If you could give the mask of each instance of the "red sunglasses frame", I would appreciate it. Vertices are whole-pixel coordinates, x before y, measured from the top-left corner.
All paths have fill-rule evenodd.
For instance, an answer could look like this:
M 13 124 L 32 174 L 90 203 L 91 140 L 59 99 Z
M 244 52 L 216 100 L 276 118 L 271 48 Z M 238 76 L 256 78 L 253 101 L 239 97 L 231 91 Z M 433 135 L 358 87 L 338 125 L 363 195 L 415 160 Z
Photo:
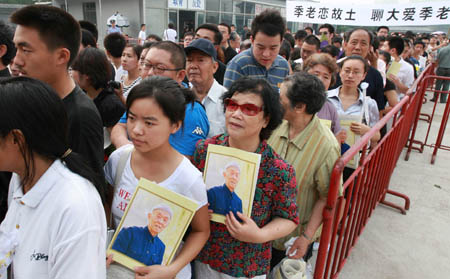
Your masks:
M 242 113 L 248 116 L 254 116 L 256 115 L 263 110 L 263 108 L 253 104 L 247 103 L 243 104 L 239 104 L 235 101 L 230 98 L 226 98 L 224 101 L 225 106 L 226 110 L 235 111 L 239 109 L 240 109 Z

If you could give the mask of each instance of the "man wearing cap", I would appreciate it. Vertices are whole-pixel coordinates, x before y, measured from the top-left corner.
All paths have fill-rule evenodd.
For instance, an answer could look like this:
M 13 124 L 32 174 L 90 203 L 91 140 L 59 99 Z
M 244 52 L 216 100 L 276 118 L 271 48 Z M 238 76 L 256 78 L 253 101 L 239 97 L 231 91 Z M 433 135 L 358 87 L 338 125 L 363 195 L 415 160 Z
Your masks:
M 124 254 L 148 266 L 153 265 L 161 265 L 163 258 L 165 249 L 165 245 L 158 236 L 169 224 L 172 218 L 173 213 L 170 207 L 164 204 L 160 204 L 154 207 L 153 207 L 151 211 L 147 213 L 148 225 L 144 227 L 138 227 L 136 226 L 124 228 L 121 230 L 113 244 L 112 249 Z
M 223 103 L 221 99 L 222 94 L 227 91 L 225 87 L 221 86 L 214 78 L 214 74 L 218 68 L 217 55 L 214 45 L 208 40 L 200 38 L 190 43 L 190 44 L 185 50 L 187 57 L 186 69 L 188 78 L 191 82 L 192 88 L 200 102 L 204 105 L 210 125 L 210 129 L 208 134 L 208 138 L 225 132 L 225 117 L 223 109 Z
M 207 190 L 207 194 L 209 206 L 210 210 L 217 214 L 227 215 L 231 211 L 236 216 L 236 212 L 242 213 L 242 201 L 235 192 L 235 190 L 239 182 L 240 176 L 240 166 L 235 162 L 229 162 L 225 167 L 222 174 L 225 181 L 223 185 L 216 186 L 211 188 Z
M 116 26 L 116 23 L 114 19 L 112 19 L 110 20 L 111 26 L 108 28 L 107 33 L 107 34 L 116 33 L 122 33 L 120 28 Z

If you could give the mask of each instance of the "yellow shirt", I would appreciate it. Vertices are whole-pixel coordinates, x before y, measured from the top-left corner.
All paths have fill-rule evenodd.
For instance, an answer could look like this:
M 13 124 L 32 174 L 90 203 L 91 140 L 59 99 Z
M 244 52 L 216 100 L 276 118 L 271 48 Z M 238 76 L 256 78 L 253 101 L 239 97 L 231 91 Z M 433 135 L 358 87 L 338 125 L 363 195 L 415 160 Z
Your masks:
M 335 137 L 329 128 L 322 124 L 317 116 L 314 116 L 306 128 L 293 139 L 289 139 L 289 123 L 285 120 L 273 133 L 268 142 L 271 147 L 284 159 L 295 168 L 296 178 L 299 191 L 297 195 L 297 202 L 299 213 L 300 222 L 298 227 L 289 236 L 273 241 L 273 247 L 280 250 L 285 250 L 284 243 L 292 237 L 299 236 L 306 226 L 311 216 L 314 205 L 320 197 L 327 197 L 332 169 L 336 161 L 340 156 L 340 147 Z M 339 194 L 342 195 L 342 180 Z M 315 235 L 316 238 L 320 232 L 320 228 Z

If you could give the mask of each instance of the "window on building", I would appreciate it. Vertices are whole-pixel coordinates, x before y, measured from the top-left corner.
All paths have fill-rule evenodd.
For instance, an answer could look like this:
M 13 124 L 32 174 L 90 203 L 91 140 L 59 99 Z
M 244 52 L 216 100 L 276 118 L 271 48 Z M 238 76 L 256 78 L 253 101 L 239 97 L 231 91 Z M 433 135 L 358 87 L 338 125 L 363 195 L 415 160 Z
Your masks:
M 233 7 L 232 0 L 221 0 L 221 12 L 233 12 Z
M 245 13 L 245 9 L 244 2 L 236 0 L 235 2 L 234 0 L 234 13 Z
M 245 2 L 245 12 L 246 14 L 250 14 L 254 15 L 255 13 L 255 3 L 249 2 Z
M 206 10 L 213 11 L 219 11 L 220 9 L 220 1 L 218 0 L 209 0 L 204 2 L 206 2 Z M 209 22 L 208 20 L 207 22 Z
M 95 24 L 97 23 L 96 12 L 96 6 L 95 2 L 85 2 L 87 3 L 83 3 L 83 19 L 90 22 Z
M 221 19 L 220 22 L 226 23 L 230 25 L 232 24 L 232 14 L 230 13 L 231 14 L 226 13 L 222 13 L 221 15 Z
M 219 13 L 213 12 L 207 12 L 206 15 L 206 22 L 209 23 L 213 23 L 217 24 L 221 23 L 219 21 Z

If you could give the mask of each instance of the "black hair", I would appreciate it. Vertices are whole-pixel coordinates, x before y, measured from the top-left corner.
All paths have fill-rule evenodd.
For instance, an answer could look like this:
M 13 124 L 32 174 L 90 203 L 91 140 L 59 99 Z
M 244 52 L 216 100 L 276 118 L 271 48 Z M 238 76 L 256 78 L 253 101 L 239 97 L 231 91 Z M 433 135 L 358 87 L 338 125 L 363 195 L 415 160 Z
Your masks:
M 372 46 L 374 51 L 378 50 L 379 46 L 380 46 L 380 42 L 377 36 L 375 36 L 373 37 Z
M 377 36 L 377 38 L 380 43 L 380 44 L 385 42 L 386 41 L 386 37 L 384 36 Z
M 411 31 L 409 30 L 405 32 L 405 37 L 410 39 L 414 39 L 415 38 L 415 34 Z
M 228 33 L 229 34 L 231 34 L 231 27 L 226 23 L 223 22 L 219 24 L 218 25 L 227 27 Z
M 330 55 L 334 58 L 335 58 L 339 55 L 340 51 L 336 46 L 332 45 L 327 45 L 323 47 L 322 47 L 320 51 L 322 53 L 326 53 Z
M 65 105 L 52 88 L 48 85 L 38 80 L 27 77 L 12 77 L 0 81 L 0 138 L 4 138 L 12 132 L 14 137 L 19 137 L 18 130 L 23 134 L 24 140 L 18 140 L 19 147 L 26 169 L 21 181 L 22 186 L 29 184 L 35 178 L 35 153 L 49 160 L 54 160 L 59 159 L 63 161 L 69 170 L 87 179 L 96 187 L 102 198 L 104 198 L 104 181 L 101 176 L 95 174 L 84 161 L 81 155 L 72 152 L 62 159 L 63 154 L 65 154 L 69 147 L 68 138 L 68 120 Z
M 385 51 L 379 50 L 379 55 L 385 57 L 385 58 L 387 62 L 386 64 L 388 64 L 391 60 L 391 56 L 389 52 Z
M 414 46 L 418 45 L 419 44 L 423 46 L 424 49 L 425 47 L 425 43 L 421 40 L 417 40 L 414 42 Z
M 344 37 L 344 41 L 348 43 L 350 41 L 351 35 L 355 32 L 360 30 L 364 31 L 368 34 L 369 38 L 369 44 L 372 45 L 374 36 L 370 31 L 364 28 L 358 28 L 360 27 L 353 29 L 347 32 Z
M 290 57 L 291 61 L 294 61 L 300 58 L 301 58 L 301 49 L 296 47 L 295 47 L 291 49 Z
M 150 48 L 150 49 L 154 48 L 163 50 L 168 52 L 171 54 L 170 63 L 174 65 L 175 67 L 176 68 L 181 69 L 185 69 L 186 67 L 186 55 L 184 50 L 182 46 L 171 41 L 162 41 L 160 42 L 155 42 Z
M 146 78 L 133 88 L 130 92 L 126 100 L 127 114 L 128 117 L 129 110 L 135 100 L 146 98 L 150 98 L 154 99 L 161 109 L 166 117 L 168 117 L 172 124 L 183 122 L 185 115 L 185 111 L 186 105 L 195 101 L 195 94 L 190 89 L 182 87 L 175 81 L 169 77 L 161 76 L 152 76 Z
M 332 39 L 332 43 L 338 43 L 342 45 L 343 40 L 342 37 L 336 36 L 335 35 Z
M 280 101 L 279 97 L 279 93 L 275 91 L 269 83 L 263 79 L 253 79 L 245 76 L 233 82 L 228 91 L 223 94 L 221 98 L 224 100 L 232 97 L 236 93 L 245 94 L 252 93 L 260 96 L 263 102 L 263 109 L 265 117 L 269 117 L 269 121 L 267 126 L 261 130 L 259 135 L 261 140 L 265 140 L 269 138 L 272 132 L 281 124 L 283 116 L 283 110 Z M 225 103 L 224 105 L 224 111 L 226 110 Z
M 140 29 L 141 28 L 143 27 L 147 25 L 145 24 L 141 24 L 141 25 Z
M 155 42 L 145 42 L 143 46 L 143 49 L 147 49 L 151 47 Z
M 173 29 L 174 29 L 174 24 L 172 22 L 168 24 L 168 28 Z
M 206 29 L 211 31 L 214 32 L 214 44 L 216 45 L 220 45 L 221 42 L 223 37 L 216 24 L 208 23 L 204 23 L 206 24 L 202 24 L 196 28 L 195 32 L 196 34 L 198 30 L 202 29 Z
M 305 38 L 304 43 L 306 43 L 310 45 L 314 45 L 315 46 L 317 51 L 320 50 L 320 41 L 316 36 L 311 34 L 312 35 L 309 35 Z
M 356 55 L 352 55 L 347 57 L 340 63 L 340 66 L 341 70 L 344 66 L 345 62 L 349 61 L 350 60 L 357 60 L 362 62 L 364 66 L 364 73 L 367 73 L 370 67 L 366 59 L 365 60 L 362 56 Z
M 81 43 L 85 48 L 90 46 L 96 48 L 97 46 L 96 41 L 94 37 L 91 32 L 85 29 L 81 29 L 81 32 L 82 36 Z
M 134 53 L 137 57 L 137 60 L 139 60 L 142 52 L 144 48 L 143 47 L 143 46 L 136 44 L 127 44 L 124 49 L 128 47 L 132 48 L 132 49 Z
M 313 31 L 312 27 L 308 27 L 310 26 L 304 28 L 305 32 L 307 31 L 305 30 L 310 30 L 312 35 L 314 33 L 314 29 Z
M 93 36 L 94 36 L 96 43 L 98 40 L 98 30 L 95 24 L 91 23 L 90 21 L 84 20 L 80 20 L 79 23 L 81 28 L 86 30 L 90 31 Z
M 285 40 L 283 40 L 280 47 L 279 54 L 280 56 L 284 56 L 286 60 L 289 60 L 290 58 L 291 46 L 289 42 Z
M 65 48 L 69 50 L 70 56 L 67 67 L 69 67 L 78 54 L 81 38 L 80 24 L 73 18 L 73 16 L 61 9 L 56 7 L 43 5 L 30 5 L 16 11 L 12 14 L 10 19 L 12 23 L 30 28 L 36 29 L 41 39 L 46 45 L 48 49 L 52 51 L 58 48 Z
M 397 53 L 397 55 L 401 55 L 404 49 L 404 40 L 400 37 L 390 37 L 386 40 L 388 40 L 388 44 L 391 49 L 393 48 L 396 49 Z
M 295 40 L 302 40 L 308 36 L 307 32 L 304 30 L 298 30 L 295 34 Z
M 295 46 L 295 40 L 293 35 L 289 33 L 285 33 L 283 37 L 284 39 L 284 41 L 286 41 L 290 44 L 291 48 L 294 48 Z
M 261 32 L 268 36 L 272 37 L 280 35 L 280 41 L 281 41 L 285 32 L 286 28 L 286 24 L 279 11 L 274 9 L 266 9 L 261 13 L 257 16 L 255 18 L 252 22 L 251 29 L 251 34 L 254 40 L 257 33 Z
M 324 24 L 323 24 L 319 26 L 319 30 L 323 28 L 327 28 L 330 34 L 331 33 L 333 34 L 335 31 L 334 27 L 330 24 L 326 23 Z
M 151 34 L 147 36 L 146 40 L 153 39 L 158 42 L 161 42 L 162 40 L 162 38 L 155 34 Z
M 377 28 L 377 32 L 378 32 L 382 29 L 386 29 L 389 33 L 390 30 L 389 27 L 385 26 L 380 26 Z
M 103 43 L 106 50 L 115 58 L 120 58 L 124 49 L 126 45 L 126 41 L 125 37 L 121 34 L 117 32 L 116 32 L 108 34 L 104 39 Z
M 13 28 L 4 22 L 5 21 L 0 20 L 0 45 L 5 45 L 7 50 L 5 54 L 1 57 L 2 63 L 5 66 L 9 65 L 16 54 L 16 49 L 15 45 L 13 41 L 14 36 L 14 32 Z
M 79 53 L 72 66 L 72 69 L 77 71 L 81 74 L 88 75 L 90 83 L 95 89 L 106 88 L 110 79 L 111 75 L 111 68 L 110 63 L 107 58 L 104 52 L 96 48 L 86 48 Z
M 187 31 L 189 32 L 184 33 L 184 39 L 186 36 L 190 36 L 195 37 L 195 33 L 191 31 Z
M 313 75 L 309 74 L 305 72 L 298 72 L 285 78 L 284 83 L 287 89 L 286 96 L 289 100 L 290 104 L 292 108 L 299 104 L 304 104 L 306 107 L 306 113 L 312 115 L 320 111 L 324 104 L 327 98 L 324 86 L 320 79 Z

